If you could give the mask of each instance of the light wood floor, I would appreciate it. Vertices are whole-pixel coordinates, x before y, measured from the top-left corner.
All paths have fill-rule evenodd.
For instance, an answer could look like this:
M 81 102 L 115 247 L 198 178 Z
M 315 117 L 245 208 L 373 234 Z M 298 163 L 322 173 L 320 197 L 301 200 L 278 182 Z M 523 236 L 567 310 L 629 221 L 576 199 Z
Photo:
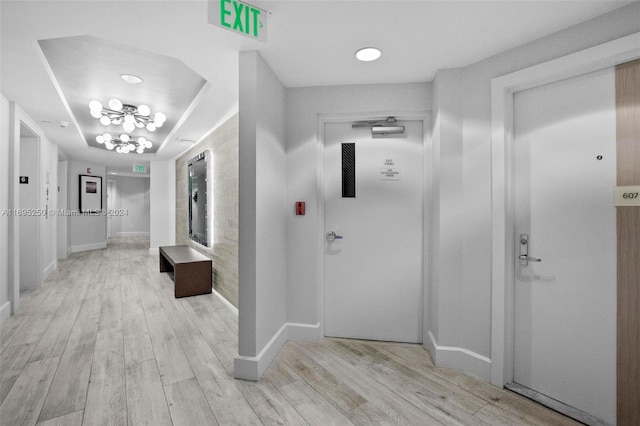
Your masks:
M 174 299 L 170 277 L 158 272 L 158 259 L 148 255 L 148 239 L 138 238 L 111 240 L 108 249 L 74 254 L 62 262 L 42 288 L 23 295 L 20 313 L 6 320 L 0 328 L 0 423 L 4 425 L 209 425 L 473 425 L 567 425 L 576 423 L 537 404 L 450 369 L 434 368 L 427 352 L 417 345 L 331 339 L 315 344 L 287 343 L 258 384 L 232 379 L 233 358 L 237 348 L 237 316 L 213 295 Z

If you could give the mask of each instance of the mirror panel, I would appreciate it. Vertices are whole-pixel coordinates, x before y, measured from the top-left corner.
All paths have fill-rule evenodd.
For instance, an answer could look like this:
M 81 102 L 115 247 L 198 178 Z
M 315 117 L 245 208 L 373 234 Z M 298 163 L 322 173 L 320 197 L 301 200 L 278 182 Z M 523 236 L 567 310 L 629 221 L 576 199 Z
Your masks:
M 188 161 L 188 192 L 189 196 L 188 205 L 188 210 L 189 238 L 202 245 L 209 247 L 211 243 L 209 237 L 208 202 L 207 185 L 208 187 L 208 170 L 210 166 L 209 151 L 205 151 Z

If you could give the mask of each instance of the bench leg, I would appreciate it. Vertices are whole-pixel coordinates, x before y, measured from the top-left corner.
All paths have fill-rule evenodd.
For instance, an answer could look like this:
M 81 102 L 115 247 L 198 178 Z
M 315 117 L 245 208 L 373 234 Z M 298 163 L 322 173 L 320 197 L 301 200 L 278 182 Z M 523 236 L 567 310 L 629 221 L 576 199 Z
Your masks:
M 212 293 L 212 262 L 195 262 L 186 264 L 178 264 L 175 266 L 174 279 L 174 294 L 176 298 Z
M 164 254 L 160 253 L 159 258 L 159 271 L 162 272 L 169 272 L 173 270 L 170 263 L 167 260 L 163 255 Z

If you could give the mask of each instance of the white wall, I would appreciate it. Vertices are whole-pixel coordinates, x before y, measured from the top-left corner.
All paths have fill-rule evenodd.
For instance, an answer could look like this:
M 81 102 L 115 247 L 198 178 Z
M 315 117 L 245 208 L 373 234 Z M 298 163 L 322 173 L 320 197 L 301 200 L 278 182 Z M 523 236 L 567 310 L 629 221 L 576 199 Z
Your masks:
M 106 248 L 106 215 L 95 215 L 82 214 L 69 216 L 68 226 L 70 227 L 70 246 L 72 252 L 76 252 Z M 69 162 L 68 185 L 69 200 L 68 205 L 70 211 L 78 211 L 79 207 L 79 175 L 83 174 L 102 177 L 102 204 L 103 212 L 106 208 L 107 181 L 106 176 L 106 167 L 102 165 L 87 163 L 80 161 L 73 160 Z
M 176 192 L 175 161 L 152 161 L 150 167 L 150 254 L 158 254 L 158 248 L 162 246 L 175 244 L 175 238 Z
M 286 183 L 285 126 L 285 90 L 280 81 L 256 51 L 240 53 L 239 198 L 239 355 L 235 361 L 235 377 L 257 380 L 287 338 L 283 331 L 286 320 L 286 258 L 287 254 L 285 193 Z
M 437 312 L 431 311 L 430 330 L 435 338 L 431 348 L 438 365 L 459 368 L 489 380 L 491 350 L 491 168 L 491 79 L 512 72 L 640 31 L 640 4 L 636 3 L 613 12 L 459 70 L 441 70 L 434 81 L 434 90 L 442 104 L 435 104 L 434 117 L 440 117 L 440 121 L 434 120 L 434 134 L 439 133 L 439 148 L 447 147 L 448 152 L 440 152 L 440 245 L 434 269 L 439 272 L 429 291 L 438 298 L 429 303 L 437 304 Z M 459 230 L 452 229 L 453 224 L 445 224 L 442 219 L 458 215 Z M 446 169 L 459 170 L 460 175 L 447 177 Z M 463 95 L 459 103 L 452 102 L 460 97 L 460 87 Z
M 9 210 L 9 145 L 10 135 L 9 102 L 4 96 L 0 96 L 0 323 L 10 315 L 11 309 L 9 298 L 9 276 L 8 272 L 9 246 L 9 219 L 8 215 L 1 213 Z
M 116 204 L 107 206 L 111 210 L 115 210 L 112 219 L 112 226 L 115 226 L 116 236 L 149 236 L 150 230 L 150 178 L 146 176 L 142 177 L 116 176 L 110 175 L 108 179 L 116 181 Z
M 40 217 L 40 221 L 42 232 L 40 251 L 43 272 L 42 279 L 46 280 L 51 273 L 57 268 L 57 231 L 58 221 L 55 214 L 58 206 L 57 186 L 58 178 L 58 147 L 45 138 L 41 138 L 41 142 L 40 203 L 41 207 L 47 210 L 50 213 Z
M 322 268 L 321 236 L 322 232 L 318 208 L 318 157 L 321 153 L 318 148 L 318 114 L 368 114 L 376 117 L 382 114 L 425 113 L 430 109 L 431 85 L 424 83 L 410 84 L 372 85 L 302 88 L 291 88 L 287 90 L 287 183 L 286 187 L 287 243 L 287 322 L 298 323 L 313 327 L 322 321 L 322 287 L 324 283 L 320 280 Z M 295 216 L 293 208 L 295 201 L 306 201 L 306 216 Z
M 433 109 L 434 113 L 433 128 L 433 168 L 432 189 L 433 193 L 431 230 L 432 240 L 432 269 L 427 294 L 427 328 L 424 342 L 428 345 L 431 339 L 438 339 L 438 334 L 441 328 L 449 330 L 458 330 L 462 313 L 458 308 L 441 310 L 440 306 L 457 306 L 457 300 L 461 295 L 462 271 L 459 266 L 462 262 L 462 238 L 461 223 L 463 214 L 459 195 L 462 191 L 462 165 L 459 160 L 462 156 L 462 115 L 459 110 L 464 96 L 459 82 L 460 70 L 443 70 L 438 73 L 434 81 Z
M 256 262 L 257 274 L 256 290 L 257 326 L 256 346 L 258 350 L 264 347 L 286 320 L 286 257 L 288 248 L 286 244 L 286 210 L 285 202 L 286 170 L 285 101 L 285 90 L 277 77 L 257 52 L 257 104 L 256 137 L 256 187 L 257 223 L 256 242 L 258 250 Z

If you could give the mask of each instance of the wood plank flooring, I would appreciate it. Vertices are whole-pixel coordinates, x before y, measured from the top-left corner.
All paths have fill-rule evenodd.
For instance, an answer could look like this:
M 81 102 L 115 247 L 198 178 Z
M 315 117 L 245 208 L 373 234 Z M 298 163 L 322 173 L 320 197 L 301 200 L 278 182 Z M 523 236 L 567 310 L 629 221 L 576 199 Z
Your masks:
M 533 402 L 450 369 L 435 368 L 425 350 L 419 345 L 336 339 L 327 339 L 317 344 L 287 343 L 259 383 L 233 380 L 232 371 L 237 345 L 237 317 L 215 294 L 175 299 L 171 278 L 158 272 L 158 257 L 148 256 L 148 238 L 111 239 L 107 249 L 73 254 L 62 262 L 41 289 L 22 295 L 22 311 L 0 325 L 0 422 L 3 426 L 26 425 L 324 425 L 575 425 L 574 421 Z

